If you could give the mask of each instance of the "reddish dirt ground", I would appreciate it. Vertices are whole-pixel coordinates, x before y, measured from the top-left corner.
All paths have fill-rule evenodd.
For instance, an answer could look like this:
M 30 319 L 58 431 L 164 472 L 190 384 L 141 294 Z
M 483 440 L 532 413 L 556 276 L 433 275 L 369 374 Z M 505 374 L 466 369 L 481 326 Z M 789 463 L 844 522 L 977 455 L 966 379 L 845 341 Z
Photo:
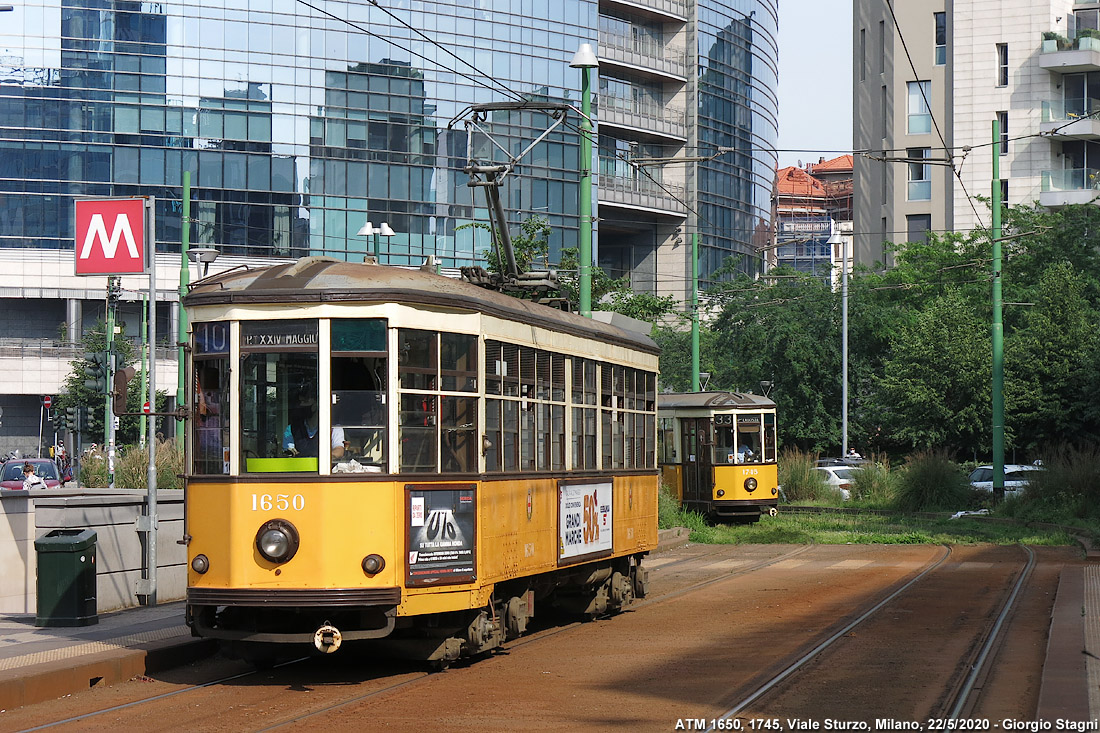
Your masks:
M 670 731 L 723 715 L 769 678 L 947 552 L 940 546 L 690 546 L 651 557 L 651 595 L 625 614 L 592 623 L 557 625 L 510 644 L 505 652 L 437 674 L 425 674 L 415 665 L 375 660 L 349 646 L 330 658 L 314 659 L 194 690 L 187 687 L 248 669 L 242 665 L 216 658 L 166 674 L 2 714 L 2 730 L 19 730 L 177 691 L 182 693 L 61 725 L 56 730 L 231 731 L 270 729 L 352 731 Z M 745 709 L 744 720 L 786 719 L 919 720 L 938 716 L 974 653 L 977 641 L 1026 558 L 1020 547 L 956 547 L 941 566 L 870 620 L 852 630 L 824 656 Z M 982 682 L 976 708 L 965 716 L 1030 720 L 1034 712 L 1058 574 L 1064 565 L 1081 562 L 1073 548 L 1041 548 L 1036 567 L 994 657 L 994 671 Z M 779 560 L 757 570 L 754 564 Z

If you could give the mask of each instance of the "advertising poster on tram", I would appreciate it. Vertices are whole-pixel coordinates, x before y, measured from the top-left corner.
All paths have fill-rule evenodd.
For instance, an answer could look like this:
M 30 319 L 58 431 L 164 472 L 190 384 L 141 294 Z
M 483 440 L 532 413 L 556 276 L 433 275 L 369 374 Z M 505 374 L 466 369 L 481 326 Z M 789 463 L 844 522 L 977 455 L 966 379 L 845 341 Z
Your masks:
M 611 552 L 613 538 L 612 483 L 562 483 L 559 488 L 559 561 L 570 561 Z
M 407 583 L 411 586 L 435 585 L 468 582 L 476 579 L 475 550 L 475 484 L 425 487 L 408 486 L 407 491 L 407 530 L 408 544 Z

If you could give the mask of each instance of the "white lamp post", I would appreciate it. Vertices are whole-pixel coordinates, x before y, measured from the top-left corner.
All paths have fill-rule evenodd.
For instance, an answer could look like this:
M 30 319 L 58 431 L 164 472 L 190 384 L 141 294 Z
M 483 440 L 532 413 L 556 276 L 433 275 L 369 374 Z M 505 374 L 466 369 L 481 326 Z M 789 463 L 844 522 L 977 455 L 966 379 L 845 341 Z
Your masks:
M 833 253 L 838 244 L 841 248 L 842 317 L 842 457 L 847 457 L 848 451 L 848 258 L 847 243 L 845 239 L 836 228 L 834 221 L 831 234 L 827 242 Z
M 371 221 L 367 221 L 363 227 L 357 233 L 358 236 L 362 236 L 373 237 L 373 251 L 375 260 L 380 263 L 380 236 L 389 237 L 395 236 L 394 230 L 385 222 L 380 223 L 378 227 L 374 227 Z

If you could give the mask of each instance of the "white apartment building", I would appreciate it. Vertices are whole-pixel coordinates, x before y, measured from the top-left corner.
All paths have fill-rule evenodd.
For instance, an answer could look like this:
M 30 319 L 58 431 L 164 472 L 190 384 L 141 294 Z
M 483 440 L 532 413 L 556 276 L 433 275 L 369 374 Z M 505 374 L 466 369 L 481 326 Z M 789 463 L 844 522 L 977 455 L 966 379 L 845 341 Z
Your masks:
M 893 264 L 883 243 L 922 240 L 928 230 L 965 232 L 991 224 L 990 210 L 975 196 L 991 197 L 993 120 L 999 120 L 1001 190 L 1008 204 L 1033 203 L 1054 206 L 1091 200 L 1089 170 L 1100 168 L 1100 119 L 1076 120 L 1100 109 L 1100 49 L 1100 39 L 1092 40 L 1100 3 L 1065 0 L 937 0 L 927 3 L 888 3 L 884 0 L 856 0 L 854 10 L 854 131 L 855 159 L 855 247 L 857 262 Z

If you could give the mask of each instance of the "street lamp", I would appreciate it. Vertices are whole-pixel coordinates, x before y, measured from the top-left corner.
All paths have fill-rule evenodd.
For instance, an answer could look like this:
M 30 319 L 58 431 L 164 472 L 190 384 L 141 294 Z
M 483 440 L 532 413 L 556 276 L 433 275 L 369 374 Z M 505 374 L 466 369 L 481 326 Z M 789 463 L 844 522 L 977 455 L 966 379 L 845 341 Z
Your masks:
M 842 317 L 842 457 L 847 457 L 848 451 L 848 249 L 846 239 L 838 232 L 834 221 L 831 234 L 827 242 L 834 253 L 838 244 L 841 248 Z
M 358 236 L 362 236 L 373 237 L 373 251 L 376 262 L 380 263 L 380 236 L 389 237 L 395 236 L 394 230 L 385 222 L 380 223 L 379 227 L 374 227 L 370 221 L 367 221 L 363 227 L 357 233 Z
M 206 247 L 192 247 L 187 250 L 187 255 L 189 260 L 194 263 L 203 263 L 203 277 L 207 276 L 210 264 L 216 260 L 220 253 L 218 249 Z
M 592 170 L 591 69 L 598 68 L 598 61 L 595 53 L 590 44 L 581 43 L 569 66 L 573 68 L 580 68 L 582 73 L 581 140 L 581 162 L 579 224 L 579 309 L 582 316 L 591 318 L 592 256 L 592 190 L 591 186 Z

